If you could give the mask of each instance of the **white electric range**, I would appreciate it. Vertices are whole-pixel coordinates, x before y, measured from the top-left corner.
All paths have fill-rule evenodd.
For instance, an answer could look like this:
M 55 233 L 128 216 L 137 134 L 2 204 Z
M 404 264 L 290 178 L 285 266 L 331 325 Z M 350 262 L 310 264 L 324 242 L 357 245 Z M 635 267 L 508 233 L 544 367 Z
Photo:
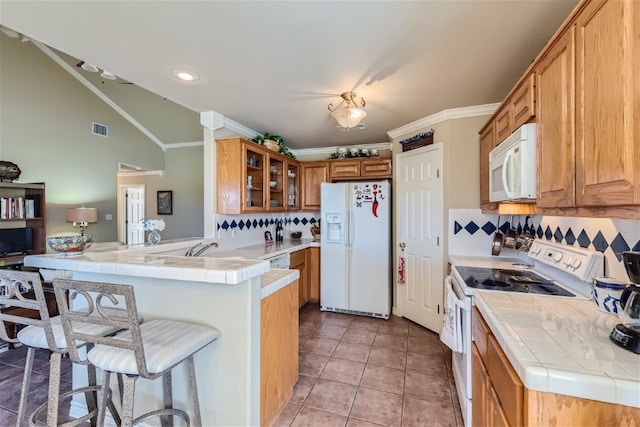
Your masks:
M 603 276 L 604 264 L 603 253 L 549 241 L 536 240 L 532 245 L 527 255 L 520 258 L 480 257 L 451 257 L 452 273 L 445 279 L 445 301 L 450 300 L 449 295 L 455 295 L 455 303 L 453 307 L 446 307 L 455 311 L 459 347 L 453 351 L 452 362 L 453 372 L 465 426 L 471 425 L 472 403 L 471 355 L 472 341 L 472 311 L 474 291 L 478 289 L 500 292 L 521 292 L 560 298 L 570 298 L 587 299 L 591 297 L 591 283 L 594 277 Z

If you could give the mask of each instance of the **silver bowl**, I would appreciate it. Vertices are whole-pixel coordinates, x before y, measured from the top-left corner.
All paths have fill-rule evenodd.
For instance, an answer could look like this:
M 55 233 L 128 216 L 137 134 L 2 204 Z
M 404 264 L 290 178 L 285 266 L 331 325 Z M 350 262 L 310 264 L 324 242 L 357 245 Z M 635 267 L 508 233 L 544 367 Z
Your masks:
M 50 248 L 56 252 L 65 253 L 79 253 L 90 247 L 94 241 L 94 236 L 88 235 L 83 236 L 75 235 L 70 236 L 64 236 L 48 237 L 47 242 Z

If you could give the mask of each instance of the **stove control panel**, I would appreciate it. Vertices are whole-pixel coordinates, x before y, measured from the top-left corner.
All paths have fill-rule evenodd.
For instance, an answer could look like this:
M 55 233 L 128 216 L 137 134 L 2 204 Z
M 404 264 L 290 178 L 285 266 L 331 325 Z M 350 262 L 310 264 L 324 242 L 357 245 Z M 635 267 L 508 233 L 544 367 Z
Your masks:
M 589 250 L 580 247 L 572 246 L 549 241 L 536 240 L 532 245 L 529 251 L 528 256 L 541 263 L 570 274 L 583 281 L 589 281 L 594 277 L 601 275 L 603 270 L 604 260 L 603 253 Z

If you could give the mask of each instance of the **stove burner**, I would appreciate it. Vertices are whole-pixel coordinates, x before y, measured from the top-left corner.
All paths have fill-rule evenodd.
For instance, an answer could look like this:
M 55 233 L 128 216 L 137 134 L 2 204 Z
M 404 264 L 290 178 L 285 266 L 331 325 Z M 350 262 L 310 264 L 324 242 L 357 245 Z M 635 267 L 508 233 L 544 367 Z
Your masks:
M 498 288 L 508 288 L 512 286 L 508 283 L 500 280 L 486 279 L 482 281 L 476 280 L 478 279 L 473 279 L 473 283 L 479 285 L 476 287 L 480 287 L 485 289 Z
M 463 279 L 467 286 L 472 288 L 492 290 L 540 294 L 564 296 L 576 296 L 570 292 L 530 270 L 500 269 L 458 266 L 454 267 Z

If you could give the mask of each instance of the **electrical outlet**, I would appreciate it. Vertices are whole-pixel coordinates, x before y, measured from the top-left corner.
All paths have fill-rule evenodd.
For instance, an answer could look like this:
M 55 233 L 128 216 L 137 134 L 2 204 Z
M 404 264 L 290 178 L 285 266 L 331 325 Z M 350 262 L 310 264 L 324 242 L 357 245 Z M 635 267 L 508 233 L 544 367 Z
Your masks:
M 105 214 L 105 220 L 109 221 L 113 219 L 112 214 Z

